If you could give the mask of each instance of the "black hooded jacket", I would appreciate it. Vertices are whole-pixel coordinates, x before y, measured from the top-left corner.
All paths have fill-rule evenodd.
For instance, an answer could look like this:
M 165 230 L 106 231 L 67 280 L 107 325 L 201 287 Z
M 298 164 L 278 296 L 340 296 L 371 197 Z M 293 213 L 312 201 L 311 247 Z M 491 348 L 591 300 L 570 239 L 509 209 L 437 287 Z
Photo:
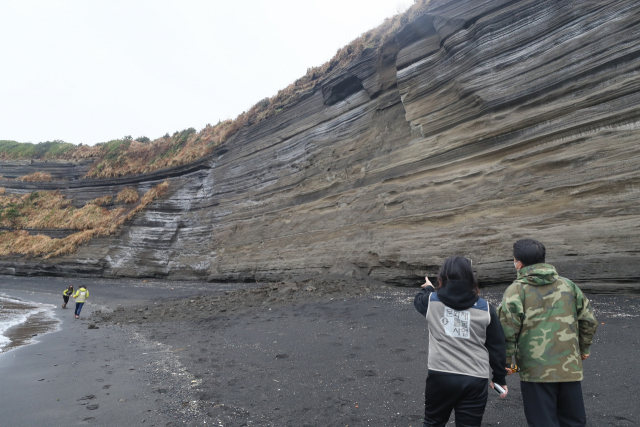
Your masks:
M 425 287 L 415 296 L 414 305 L 417 311 L 424 316 L 427 314 L 430 296 L 432 292 L 436 292 L 439 300 L 446 306 L 458 311 L 466 310 L 472 307 L 478 301 L 479 297 L 468 283 L 460 281 L 452 281 L 436 291 L 433 287 L 429 286 Z M 504 332 L 495 309 L 489 304 L 490 322 L 486 329 L 486 340 L 484 344 L 488 351 L 489 355 L 489 361 L 493 377 L 492 382 L 502 385 L 506 385 L 506 357 Z

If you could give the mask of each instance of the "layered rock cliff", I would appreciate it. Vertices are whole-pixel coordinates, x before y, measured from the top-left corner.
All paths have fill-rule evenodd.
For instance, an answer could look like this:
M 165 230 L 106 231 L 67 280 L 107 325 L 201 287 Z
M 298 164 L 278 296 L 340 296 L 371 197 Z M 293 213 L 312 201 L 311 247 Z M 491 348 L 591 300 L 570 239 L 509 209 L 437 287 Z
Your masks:
M 1 182 L 10 191 L 30 191 L 36 188 L 59 188 L 71 198 L 85 201 L 131 184 L 142 191 L 170 177 L 170 193 L 112 236 L 94 239 L 75 254 L 48 260 L 8 257 L 0 260 L 1 273 L 160 277 L 173 279 L 244 280 L 275 280 L 329 273 L 365 276 L 396 284 L 417 284 L 426 273 L 434 274 L 444 258 L 458 253 L 472 258 L 482 284 L 510 281 L 514 275 L 510 247 L 517 238 L 534 237 L 547 245 L 547 258 L 561 273 L 584 283 L 629 284 L 639 281 L 640 212 L 640 3 L 629 1 L 596 2 L 432 0 L 426 13 L 409 23 L 380 50 L 365 49 L 348 67 L 336 70 L 280 114 L 245 128 L 197 163 L 143 175 L 106 180 L 90 179 L 37 183 Z M 85 166 L 68 167 L 71 174 Z M 26 170 L 39 165 L 21 164 Z

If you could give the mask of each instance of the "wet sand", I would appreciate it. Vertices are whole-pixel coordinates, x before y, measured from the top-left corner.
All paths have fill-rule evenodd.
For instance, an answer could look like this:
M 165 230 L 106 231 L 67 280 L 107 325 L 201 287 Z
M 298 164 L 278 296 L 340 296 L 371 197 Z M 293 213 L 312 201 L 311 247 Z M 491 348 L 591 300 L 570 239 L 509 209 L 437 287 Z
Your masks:
M 182 404 L 187 401 L 191 378 L 169 346 L 147 340 L 135 327 L 120 327 L 95 323 L 91 311 L 118 305 L 126 307 L 160 297 L 174 298 L 192 294 L 203 285 L 197 283 L 125 281 L 0 277 L 0 291 L 21 299 L 44 303 L 62 304 L 61 292 L 70 283 L 77 288 L 80 283 L 88 284 L 91 297 L 83 309 L 80 320 L 75 320 L 71 301 L 66 311 L 60 308 L 54 313 L 61 323 L 58 331 L 35 337 L 35 343 L 10 350 L 0 355 L 0 373 L 3 377 L 0 392 L 0 426 L 59 426 L 82 425 L 120 426 L 137 424 L 164 426 L 190 409 Z M 170 399 L 165 399 L 152 387 L 161 383 L 176 391 Z
M 10 327 L 3 331 L 0 341 L 0 353 L 5 352 L 17 347 L 30 343 L 38 336 L 56 330 L 58 325 L 58 321 L 50 316 L 48 307 L 37 306 L 27 301 L 0 298 L 0 308 L 4 313 L 6 317 L 0 320 L 12 322 L 19 322 L 26 315 L 26 321 Z M 10 314 L 6 311 L 15 312 Z
M 156 282 L 154 287 L 127 285 L 131 297 L 121 309 L 111 312 L 122 301 L 116 285 L 103 287 L 104 298 L 90 283 L 91 295 L 102 302 L 94 307 L 103 313 L 90 317 L 100 329 L 89 329 L 87 317 L 77 322 L 65 317 L 60 332 L 45 335 L 41 342 L 14 350 L 0 357 L 4 381 L 0 396 L 0 419 L 18 422 L 10 425 L 140 425 L 175 426 L 421 426 L 428 345 L 425 320 L 411 306 L 416 289 L 395 289 L 345 283 L 315 284 L 315 291 L 306 291 L 305 284 L 296 285 L 297 290 L 280 293 L 288 284 L 264 292 L 255 288 L 233 292 L 239 285 L 225 285 L 221 291 L 210 292 L 217 285 Z M 636 401 L 640 390 L 635 362 L 640 354 L 640 336 L 637 331 L 640 297 L 591 295 L 600 325 L 590 358 L 585 365 L 584 395 L 590 426 L 632 426 L 640 422 Z M 517 376 L 509 377 L 510 394 L 504 401 L 490 393 L 483 426 L 525 426 Z M 502 289 L 485 289 L 482 294 L 493 303 L 500 300 Z M 34 289 L 47 288 L 37 279 L 24 279 Z M 35 401 L 44 409 L 35 413 L 23 410 Z

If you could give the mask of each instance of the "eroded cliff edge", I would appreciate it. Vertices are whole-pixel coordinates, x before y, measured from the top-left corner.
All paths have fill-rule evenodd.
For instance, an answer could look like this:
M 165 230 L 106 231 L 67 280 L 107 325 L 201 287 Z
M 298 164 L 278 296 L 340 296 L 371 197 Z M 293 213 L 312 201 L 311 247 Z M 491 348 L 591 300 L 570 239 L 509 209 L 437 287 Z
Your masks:
M 76 254 L 52 259 L 3 258 L 0 273 L 160 277 L 173 279 L 244 280 L 278 280 L 331 272 L 365 275 L 390 283 L 413 284 L 427 273 L 433 274 L 442 260 L 453 253 L 471 256 L 484 285 L 512 280 L 511 244 L 520 237 L 534 237 L 548 245 L 547 257 L 561 273 L 584 283 L 632 284 L 639 281 L 640 219 L 640 4 L 633 2 L 473 1 L 432 1 L 426 14 L 409 23 L 381 52 L 366 49 L 349 67 L 335 71 L 289 109 L 261 123 L 247 127 L 198 163 L 144 175 L 117 179 L 56 181 L 46 184 L 2 182 L 9 191 L 59 187 L 68 197 L 87 200 L 107 188 L 113 192 L 127 184 L 147 189 L 168 177 L 171 181 L 169 193 L 113 236 L 93 240 Z

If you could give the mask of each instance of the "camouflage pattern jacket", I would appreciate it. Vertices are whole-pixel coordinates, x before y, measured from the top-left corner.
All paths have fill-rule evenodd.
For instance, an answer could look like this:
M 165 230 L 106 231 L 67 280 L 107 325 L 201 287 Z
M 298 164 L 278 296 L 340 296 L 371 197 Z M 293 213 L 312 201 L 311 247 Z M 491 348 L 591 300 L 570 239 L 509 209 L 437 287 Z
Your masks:
M 517 278 L 506 290 L 498 313 L 505 335 L 507 360 L 515 355 L 517 364 L 520 368 L 520 380 L 531 382 L 560 382 L 579 381 L 583 379 L 581 354 L 588 355 L 593 336 L 597 329 L 597 323 L 588 299 L 573 282 L 558 275 L 554 267 L 548 264 L 536 264 L 522 268 L 518 272 Z

